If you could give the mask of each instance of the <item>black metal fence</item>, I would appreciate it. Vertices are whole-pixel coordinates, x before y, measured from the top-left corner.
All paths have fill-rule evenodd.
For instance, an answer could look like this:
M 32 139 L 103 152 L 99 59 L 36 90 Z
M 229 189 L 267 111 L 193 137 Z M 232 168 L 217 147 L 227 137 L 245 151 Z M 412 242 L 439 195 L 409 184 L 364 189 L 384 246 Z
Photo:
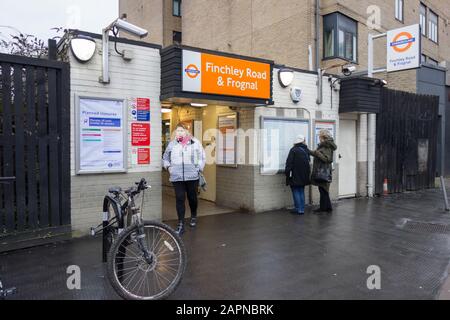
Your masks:
M 0 54 L 0 176 L 16 176 L 16 182 L 6 185 L 0 185 L 0 235 L 46 229 L 46 228 L 70 225 L 70 86 L 69 67 L 66 63 L 55 61 Z
M 388 193 L 393 193 L 430 188 L 434 186 L 436 174 L 438 130 L 439 122 L 438 114 L 439 108 L 439 97 L 422 95 L 387 89 L 382 89 L 381 96 L 381 109 L 377 119 L 376 155 L 376 193 L 383 193 L 383 181 L 388 178 Z

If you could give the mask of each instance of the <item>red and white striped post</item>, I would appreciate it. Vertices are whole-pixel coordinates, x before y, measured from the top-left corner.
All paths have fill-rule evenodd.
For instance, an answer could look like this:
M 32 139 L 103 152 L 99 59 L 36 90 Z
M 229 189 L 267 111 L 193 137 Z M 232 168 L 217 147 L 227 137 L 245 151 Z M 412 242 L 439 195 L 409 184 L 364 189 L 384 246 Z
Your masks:
M 388 180 L 389 179 L 385 178 L 383 184 L 383 195 L 385 195 L 385 196 L 389 194 L 388 191 Z

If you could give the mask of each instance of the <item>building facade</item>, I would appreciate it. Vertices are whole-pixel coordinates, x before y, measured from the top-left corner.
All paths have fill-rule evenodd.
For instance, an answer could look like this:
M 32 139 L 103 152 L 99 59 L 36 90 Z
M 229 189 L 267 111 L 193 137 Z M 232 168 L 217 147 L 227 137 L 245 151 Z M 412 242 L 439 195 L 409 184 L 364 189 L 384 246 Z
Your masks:
M 104 196 L 108 193 L 108 189 L 115 186 L 129 187 L 144 177 L 152 187 L 151 191 L 147 192 L 145 205 L 147 209 L 145 219 L 161 219 L 161 165 L 159 161 L 153 161 L 143 165 L 133 159 L 132 123 L 136 123 L 130 112 L 135 98 L 148 98 L 150 102 L 150 120 L 145 122 L 158 133 L 161 129 L 161 117 L 159 96 L 160 90 L 160 46 L 126 39 L 119 40 L 118 46 L 136 54 L 128 64 L 118 55 L 114 53 L 113 44 L 110 44 L 110 84 L 106 85 L 99 82 L 99 74 L 102 64 L 102 56 L 100 50 L 102 43 L 101 35 L 79 32 L 67 34 L 61 43 L 68 43 L 72 37 L 80 35 L 92 37 L 96 43 L 96 53 L 89 62 L 83 63 L 77 60 L 70 50 L 65 50 L 60 53 L 61 58 L 70 63 L 70 108 L 71 144 L 70 148 L 71 204 L 72 228 L 75 234 L 85 235 L 91 227 L 98 225 L 101 221 L 102 204 Z M 116 99 L 122 101 L 126 111 L 122 121 L 125 126 L 124 151 L 126 158 L 125 172 L 121 173 L 98 172 L 88 174 L 78 172 L 79 163 L 80 145 L 79 119 L 81 99 L 103 100 Z M 161 135 L 151 135 L 150 159 L 159 159 L 161 152 Z M 108 136 L 100 137 L 107 143 Z
M 125 17 L 129 21 L 135 24 L 143 27 L 149 30 L 149 34 L 145 39 L 146 42 L 158 44 L 165 47 L 174 44 L 181 43 L 182 39 L 182 22 L 181 18 L 182 12 L 182 4 L 181 0 L 147 0 L 143 1 L 127 0 L 121 0 L 119 3 L 119 10 L 120 16 Z M 134 37 L 124 34 L 120 36 L 132 38 Z
M 448 66 L 450 59 L 450 2 L 435 0 L 289 0 L 278 1 L 270 0 L 244 0 L 234 1 L 192 0 L 182 2 L 181 19 L 182 44 L 196 47 L 273 60 L 281 64 L 306 70 L 316 70 L 320 68 L 334 74 L 341 74 L 341 66 L 348 64 L 355 66 L 357 75 L 367 75 L 368 63 L 368 34 L 379 34 L 394 29 L 419 23 L 422 31 L 422 68 L 388 73 L 384 71 L 386 64 L 386 44 L 385 37 L 374 41 L 374 59 L 375 77 L 385 79 L 389 88 L 414 93 L 436 95 L 440 97 L 440 113 L 441 122 L 439 136 L 439 174 L 444 173 L 445 153 L 449 153 L 445 138 L 446 119 L 445 92 L 449 77 Z M 155 0 L 139 0 L 135 1 L 121 0 L 120 13 L 126 13 L 130 21 L 152 30 L 156 33 L 169 33 L 175 30 L 165 30 L 169 25 L 152 25 L 158 18 L 136 9 L 147 6 Z M 161 1 L 154 3 L 155 9 L 162 5 L 175 9 L 180 4 L 179 0 Z
M 261 0 L 222 1 L 206 0 L 195 0 L 182 2 L 178 0 L 120 0 L 120 13 L 127 15 L 128 20 L 150 30 L 150 36 L 146 41 L 170 45 L 170 41 L 164 42 L 151 36 L 178 31 L 182 32 L 184 45 L 274 60 L 293 67 L 314 70 L 318 67 L 326 68 L 346 62 L 355 64 L 360 72 L 367 70 L 367 38 L 369 33 L 376 34 L 400 27 L 419 23 L 422 28 L 422 47 L 423 61 L 434 66 L 450 60 L 449 33 L 450 3 L 436 0 L 377 0 L 373 1 L 363 0 L 285 0 L 281 1 Z M 375 45 L 375 67 L 385 67 L 385 44 L 381 41 Z M 174 16 L 174 12 L 179 13 L 176 26 L 170 23 L 163 24 L 158 21 L 161 17 L 156 14 L 161 10 L 163 20 L 170 21 L 170 15 Z M 410 76 L 403 74 L 402 80 L 411 80 L 410 85 L 401 89 L 415 92 L 416 87 Z M 331 71 L 339 72 L 339 68 L 330 68 Z M 317 54 L 319 63 L 315 64 Z
M 345 143 L 340 136 L 339 92 L 326 84 L 323 88 L 323 104 L 315 107 L 317 73 L 298 69 L 293 70 L 292 84 L 284 88 L 278 79 L 279 71 L 284 68 L 273 61 L 191 47 L 173 46 L 162 49 L 159 45 L 123 38 L 110 38 L 109 50 L 110 68 L 110 83 L 100 83 L 99 78 L 102 68 L 101 35 L 72 30 L 61 42 L 59 56 L 70 64 L 70 160 L 70 186 L 71 226 L 74 236 L 86 234 L 90 228 L 101 222 L 103 197 L 111 186 L 129 187 L 144 176 L 152 187 L 145 199 L 145 219 L 175 220 L 173 188 L 167 180 L 167 173 L 162 168 L 161 158 L 166 140 L 165 132 L 172 134 L 179 122 L 186 124 L 206 149 L 207 163 L 204 173 L 209 187 L 200 194 L 199 216 L 238 210 L 260 212 L 292 206 L 292 197 L 283 171 L 287 154 L 297 133 L 303 133 L 309 146 L 316 144 L 318 128 L 329 127 L 338 145 L 351 145 L 356 156 L 356 133 L 347 134 Z M 83 113 L 82 100 L 94 101 L 97 109 L 113 101 L 122 101 L 124 111 L 122 120 L 124 133 L 124 170 L 115 172 L 108 169 L 82 171 L 81 166 L 90 155 L 82 150 L 84 141 L 93 141 L 91 129 L 83 129 L 86 123 L 95 122 L 98 116 Z M 208 75 L 202 71 L 203 82 L 209 89 L 203 87 L 198 92 L 184 85 L 180 77 L 171 77 L 172 73 L 183 76 L 189 74 L 182 56 L 206 55 L 219 68 Z M 88 62 L 78 61 L 69 47 L 71 39 L 79 36 L 90 37 L 96 42 L 95 54 Z M 244 81 L 257 85 L 231 92 L 238 84 L 223 87 L 214 85 L 220 76 L 236 78 L 224 66 L 253 70 Z M 330 192 L 333 201 L 340 197 L 341 158 L 336 155 L 334 163 L 333 182 Z M 346 186 L 353 185 L 352 196 L 357 196 L 356 157 L 353 164 L 345 158 L 344 169 L 351 173 L 344 181 Z M 134 112 L 136 99 L 149 100 L 149 114 L 147 119 L 139 119 Z M 109 149 L 118 145 L 104 133 L 104 129 L 98 129 L 102 140 L 98 147 Z M 306 189 L 307 204 L 318 204 L 319 191 L 311 186 Z M 115 45 L 132 53 L 133 59 L 128 62 L 115 51 Z M 142 163 L 134 149 L 149 149 L 149 157 Z M 134 143 L 135 139 L 148 135 L 144 148 Z M 150 130 L 146 133 L 134 129 L 135 125 L 148 125 Z M 293 99 L 291 92 L 294 88 L 299 90 L 298 99 Z M 114 123 L 106 119 L 108 130 Z M 330 75 L 324 75 L 322 81 L 326 83 Z M 209 210 L 215 206 L 223 211 Z M 347 151 L 339 149 L 340 154 Z

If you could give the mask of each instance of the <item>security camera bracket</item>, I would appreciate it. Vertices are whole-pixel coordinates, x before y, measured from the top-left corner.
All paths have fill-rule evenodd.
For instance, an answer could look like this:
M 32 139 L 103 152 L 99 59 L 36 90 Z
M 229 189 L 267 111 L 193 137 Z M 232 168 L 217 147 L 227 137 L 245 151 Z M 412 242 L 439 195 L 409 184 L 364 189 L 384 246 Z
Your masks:
M 109 35 L 110 31 L 114 28 L 120 19 L 116 19 L 115 21 L 110 24 L 110 25 L 103 29 L 102 36 L 102 75 L 99 79 L 99 82 L 105 84 L 110 84 L 109 67 Z M 133 58 L 130 52 L 124 51 L 122 56 L 125 60 L 129 61 Z M 144 35 L 138 35 L 142 37 Z M 144 31 L 146 30 L 140 29 Z

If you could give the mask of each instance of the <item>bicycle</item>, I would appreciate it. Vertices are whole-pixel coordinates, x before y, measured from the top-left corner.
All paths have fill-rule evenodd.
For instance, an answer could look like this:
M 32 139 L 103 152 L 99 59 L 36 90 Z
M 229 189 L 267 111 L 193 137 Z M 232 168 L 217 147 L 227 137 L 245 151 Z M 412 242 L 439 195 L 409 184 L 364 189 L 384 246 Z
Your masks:
M 103 237 L 103 262 L 107 262 L 107 276 L 116 292 L 124 299 L 139 300 L 154 300 L 165 299 L 173 293 L 181 282 L 186 266 L 186 253 L 184 245 L 181 239 L 172 228 L 162 223 L 143 220 L 142 216 L 145 190 L 150 188 L 145 179 L 141 179 L 136 185 L 124 191 L 119 187 L 113 187 L 107 191 L 112 195 L 106 195 L 103 202 L 103 222 L 95 228 L 90 228 L 93 236 L 102 233 Z M 135 199 L 142 192 L 141 206 L 136 208 Z
M 16 288 L 12 288 L 4 289 L 1 277 L 0 278 L 0 300 L 4 300 L 7 297 L 17 293 L 17 289 Z M 15 177 L 0 177 L 0 184 L 6 184 L 12 181 L 15 181 Z

